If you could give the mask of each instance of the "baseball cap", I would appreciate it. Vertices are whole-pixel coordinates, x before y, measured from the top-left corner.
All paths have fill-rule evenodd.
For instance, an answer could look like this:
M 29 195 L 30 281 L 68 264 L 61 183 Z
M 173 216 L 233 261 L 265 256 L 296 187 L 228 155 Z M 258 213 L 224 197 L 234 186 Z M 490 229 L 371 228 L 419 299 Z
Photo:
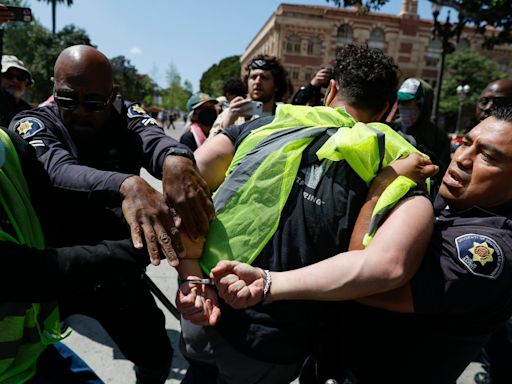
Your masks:
M 188 111 L 190 112 L 195 109 L 207 102 L 211 101 L 215 104 L 219 103 L 218 102 L 217 99 L 213 98 L 207 94 L 203 93 L 196 93 L 191 96 L 187 102 L 186 106 Z
M 422 94 L 422 89 L 420 80 L 415 78 L 408 78 L 403 82 L 398 91 L 397 97 L 399 101 L 407 101 L 416 99 L 420 99 L 423 95 Z
M 33 84 L 34 82 L 31 72 L 26 68 L 23 62 L 15 56 L 11 55 L 3 55 L 2 57 L 1 64 L 2 70 L 1 68 L 1 73 L 5 73 L 11 68 L 16 68 L 21 70 L 27 73 L 29 77 L 28 80 L 29 84 Z

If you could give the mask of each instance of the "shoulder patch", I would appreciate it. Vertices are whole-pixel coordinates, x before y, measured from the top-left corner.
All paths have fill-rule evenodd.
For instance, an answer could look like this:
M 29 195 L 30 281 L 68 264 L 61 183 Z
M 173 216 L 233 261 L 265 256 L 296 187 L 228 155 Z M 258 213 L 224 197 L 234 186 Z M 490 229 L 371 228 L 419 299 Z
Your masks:
M 504 264 L 504 255 L 500 246 L 490 237 L 478 234 L 466 234 L 456 238 L 455 242 L 457 249 L 457 254 L 458 258 L 463 264 L 472 274 L 492 279 L 496 279 L 501 272 Z
M 34 136 L 37 133 L 43 130 L 45 127 L 42 121 L 34 117 L 27 117 L 22 119 L 17 122 L 14 128 L 19 135 L 24 139 Z
M 128 108 L 127 115 L 129 118 L 144 117 L 149 117 L 149 116 L 145 110 L 139 105 L 137 104 L 133 104 Z

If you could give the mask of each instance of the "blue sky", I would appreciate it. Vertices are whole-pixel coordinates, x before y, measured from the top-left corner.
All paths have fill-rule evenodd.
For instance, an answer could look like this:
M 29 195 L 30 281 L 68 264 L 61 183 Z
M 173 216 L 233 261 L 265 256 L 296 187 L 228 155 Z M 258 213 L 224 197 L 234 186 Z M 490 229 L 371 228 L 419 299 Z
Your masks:
M 162 86 L 167 86 L 165 73 L 172 62 L 184 80 L 188 80 L 192 83 L 194 91 L 198 90 L 200 77 L 212 65 L 219 62 L 224 57 L 241 54 L 254 36 L 283 1 L 271 0 L 254 0 L 250 2 L 246 0 L 191 0 L 187 1 L 167 0 L 136 1 L 130 0 L 75 0 L 71 8 L 64 5 L 57 6 L 57 30 L 68 24 L 74 24 L 86 30 L 94 44 L 109 57 L 124 55 L 135 65 L 140 73 L 147 73 Z M 27 0 L 34 15 L 45 26 L 51 30 L 51 6 L 44 1 Z M 393 14 L 400 13 L 401 0 L 391 0 L 382 11 Z M 419 11 L 423 18 L 431 18 L 430 3 L 426 0 L 419 0 Z M 330 5 L 323 0 L 291 0 L 287 3 L 299 4 Z

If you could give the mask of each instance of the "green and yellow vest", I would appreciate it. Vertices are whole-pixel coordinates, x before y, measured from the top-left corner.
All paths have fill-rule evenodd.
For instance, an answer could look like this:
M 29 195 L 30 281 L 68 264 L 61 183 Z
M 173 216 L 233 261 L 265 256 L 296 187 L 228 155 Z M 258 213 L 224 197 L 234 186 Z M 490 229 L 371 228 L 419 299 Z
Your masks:
M 252 131 L 239 145 L 227 173 L 225 180 L 214 195 L 216 218 L 212 221 L 200 262 L 202 268 L 207 274 L 221 259 L 236 260 L 250 264 L 255 259 L 276 231 L 282 210 L 287 200 L 300 166 L 302 153 L 314 139 L 333 127 L 338 129 L 316 153 L 318 158 L 336 161 L 345 160 L 368 185 L 382 168 L 399 158 L 418 151 L 397 133 L 385 124 L 379 123 L 362 124 L 356 121 L 342 108 L 296 106 L 284 104 L 278 107 L 274 120 L 269 124 Z M 381 221 L 389 211 L 416 183 L 406 177 L 399 177 L 387 187 L 379 200 L 373 214 L 365 245 L 369 243 Z
M 0 383 L 24 383 L 35 374 L 35 368 L 37 359 L 46 346 L 61 339 L 59 314 L 56 302 L 36 303 L 2 302 L 0 306 Z M 27 186 L 22 171 L 19 159 L 14 147 L 7 134 L 0 128 L 0 139 L 5 150 L 5 161 L 0 170 L 0 203 L 14 230 L 15 234 L 10 234 L 0 230 L 0 241 L 7 241 L 28 246 L 39 249 L 43 249 L 45 245 L 39 221 L 31 204 Z M 2 271 L 2 273 L 21 273 L 24 271 Z

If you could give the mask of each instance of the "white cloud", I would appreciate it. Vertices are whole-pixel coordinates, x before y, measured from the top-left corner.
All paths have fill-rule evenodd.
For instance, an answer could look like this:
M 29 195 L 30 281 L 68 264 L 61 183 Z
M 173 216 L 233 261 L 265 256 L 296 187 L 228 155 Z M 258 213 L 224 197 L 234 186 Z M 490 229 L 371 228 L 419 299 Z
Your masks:
M 130 49 L 130 53 L 134 55 L 140 55 L 142 54 L 142 50 L 138 47 L 135 46 Z

